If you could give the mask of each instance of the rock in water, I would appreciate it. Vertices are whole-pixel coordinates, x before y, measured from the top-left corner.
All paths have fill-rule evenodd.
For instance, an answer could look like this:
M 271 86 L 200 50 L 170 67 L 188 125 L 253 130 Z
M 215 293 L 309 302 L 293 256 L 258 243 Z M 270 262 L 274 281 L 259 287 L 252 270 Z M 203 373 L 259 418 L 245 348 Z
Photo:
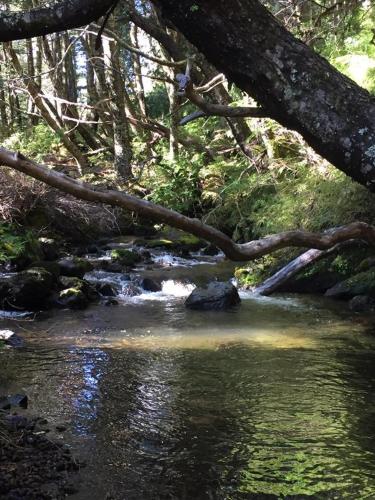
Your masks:
M 0 330 L 0 340 L 4 341 L 8 341 L 14 334 L 14 332 L 10 330 Z
M 70 277 L 74 277 L 83 278 L 86 272 L 92 271 L 93 267 L 90 262 L 84 259 L 76 257 L 70 257 L 68 258 L 61 259 L 58 263 L 60 267 L 60 271 L 61 275 Z
M 162 290 L 162 288 L 161 283 L 150 278 L 144 278 L 141 282 L 140 284 L 142 288 L 146 291 L 154 292 L 158 292 Z
M 333 298 L 347 300 L 359 295 L 364 295 L 375 298 L 375 268 L 372 267 L 367 271 L 362 272 L 350 277 L 343 281 L 342 281 L 326 291 L 325 295 Z
M 51 292 L 53 285 L 54 278 L 49 272 L 42 268 L 34 267 L 15 274 L 8 278 L 0 278 L 0 300 L 4 309 L 37 309 L 45 305 L 45 300 Z
M 184 305 L 188 308 L 198 310 L 221 310 L 229 308 L 239 304 L 241 301 L 236 287 L 230 283 L 226 282 L 212 282 L 205 288 L 199 287 L 193 290 L 193 291 L 187 299 Z

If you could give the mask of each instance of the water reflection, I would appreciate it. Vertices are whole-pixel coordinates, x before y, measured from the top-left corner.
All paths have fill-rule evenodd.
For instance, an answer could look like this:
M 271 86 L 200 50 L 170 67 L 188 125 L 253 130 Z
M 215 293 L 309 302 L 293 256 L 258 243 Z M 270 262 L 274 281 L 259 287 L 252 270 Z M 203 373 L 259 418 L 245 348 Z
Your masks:
M 237 311 L 225 313 L 188 313 L 179 301 L 135 303 L 111 310 L 101 307 L 78 313 L 60 312 L 59 320 L 29 334 L 28 346 L 15 355 L 10 352 L 0 354 L 17 371 L 9 374 L 8 390 L 24 388 L 35 407 L 52 419 L 69 423 L 72 430 L 71 440 L 79 450 L 87 455 L 88 465 L 81 473 L 82 488 L 76 498 L 155 499 L 217 499 L 301 497 L 308 495 L 318 498 L 375 498 L 375 340 L 363 324 L 317 300 L 283 298 L 268 300 L 250 298 Z

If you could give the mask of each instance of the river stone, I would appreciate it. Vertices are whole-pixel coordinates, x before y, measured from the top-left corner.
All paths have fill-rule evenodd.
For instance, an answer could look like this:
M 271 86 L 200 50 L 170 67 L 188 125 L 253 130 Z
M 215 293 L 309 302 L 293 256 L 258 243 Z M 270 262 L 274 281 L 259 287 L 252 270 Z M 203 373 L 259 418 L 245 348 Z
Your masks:
M 57 305 L 61 307 L 66 307 L 72 309 L 85 309 L 89 304 L 89 300 L 85 294 L 81 290 L 74 288 L 69 288 L 61 291 L 58 295 L 56 302 Z
M 123 267 L 120 263 L 106 260 L 102 260 L 97 264 L 98 269 L 101 269 L 109 272 L 116 273 L 122 273 L 124 268 Z
M 141 261 L 141 257 L 139 253 L 135 251 L 121 248 L 117 248 L 111 252 L 111 257 L 115 263 L 119 263 L 123 266 L 129 267 L 133 267 L 133 266 Z
M 199 310 L 220 310 L 232 307 L 240 303 L 240 298 L 236 287 L 228 282 L 210 282 L 206 288 L 196 287 L 184 303 L 187 308 Z
M 67 258 L 61 259 L 58 263 L 60 267 L 60 271 L 61 275 L 65 276 L 82 278 L 85 274 L 94 269 L 91 263 L 85 259 L 77 257 L 69 257 Z
M 0 298 L 3 309 L 10 309 L 17 308 L 33 310 L 44 306 L 46 299 L 51 292 L 54 280 L 52 274 L 42 268 L 34 267 L 8 277 L 4 277 L 0 278 Z
M 9 330 L 0 330 L 0 340 L 3 341 L 7 341 L 14 335 L 15 335 L 13 331 Z
M 96 286 L 96 290 L 97 290 L 99 294 L 105 297 L 113 297 L 117 295 L 115 288 L 110 284 L 108 283 L 98 283 Z
M 357 274 L 343 281 L 342 281 L 326 291 L 325 295 L 334 298 L 347 300 L 359 295 L 366 295 L 375 298 L 375 268 L 370 268 L 369 270 Z
M 46 261 L 52 261 L 57 259 L 59 255 L 59 243 L 55 240 L 51 238 L 41 237 L 38 240 L 43 256 Z
M 75 277 L 60 276 L 59 280 L 59 284 L 61 289 L 65 290 L 70 288 L 74 289 L 79 290 L 86 296 L 88 300 L 93 301 L 98 299 L 99 295 L 95 287 L 90 283 L 86 280 Z
M 354 297 L 349 301 L 349 309 L 355 312 L 364 312 L 374 310 L 375 306 L 375 299 L 365 295 L 359 295 Z
M 156 292 L 158 292 L 162 290 L 162 287 L 160 282 L 152 279 L 150 278 L 143 278 L 145 279 L 141 280 L 140 285 L 145 291 Z

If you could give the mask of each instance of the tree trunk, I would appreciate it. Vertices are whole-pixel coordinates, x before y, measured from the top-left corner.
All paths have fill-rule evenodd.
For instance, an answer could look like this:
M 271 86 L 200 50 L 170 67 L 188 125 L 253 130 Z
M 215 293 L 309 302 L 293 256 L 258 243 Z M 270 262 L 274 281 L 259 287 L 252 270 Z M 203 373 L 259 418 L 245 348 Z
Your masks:
M 73 156 L 76 160 L 80 174 L 88 165 L 87 160 L 76 145 L 69 139 L 60 125 L 56 120 L 57 111 L 54 109 L 52 113 L 53 106 L 49 103 L 46 105 L 40 95 L 40 90 L 36 83 L 31 79 L 24 77 L 24 84 L 35 105 L 39 110 L 43 118 L 51 128 L 53 130 L 58 134 L 62 142 L 66 148 Z M 5 49 L 9 56 L 16 71 L 21 78 L 23 74 L 22 68 L 17 55 L 10 43 L 4 45 Z
M 339 169 L 371 190 L 375 192 L 375 99 L 366 91 L 332 67 L 329 63 L 292 35 L 256 0 L 218 0 L 214 2 L 207 0 L 182 0 L 178 2 L 171 0 L 154 0 L 162 9 L 163 15 L 171 22 L 222 72 L 242 89 L 254 97 L 270 116 L 286 127 L 298 131 L 315 150 Z
M 132 178 L 132 171 L 131 167 L 132 153 L 130 134 L 128 121 L 125 108 L 124 84 L 122 76 L 122 69 L 119 54 L 119 48 L 116 43 L 110 40 L 106 37 L 103 37 L 103 49 L 105 66 L 108 72 L 108 78 L 110 85 L 112 95 L 111 104 L 113 124 L 114 151 L 115 155 L 114 164 L 118 175 L 125 180 Z

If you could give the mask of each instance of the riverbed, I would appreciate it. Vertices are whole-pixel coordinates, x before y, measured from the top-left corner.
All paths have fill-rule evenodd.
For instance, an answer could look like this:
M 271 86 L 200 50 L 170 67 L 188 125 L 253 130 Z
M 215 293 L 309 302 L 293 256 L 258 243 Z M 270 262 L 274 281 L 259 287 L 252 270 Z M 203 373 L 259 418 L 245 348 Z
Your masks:
M 375 498 L 375 332 L 371 318 L 352 315 L 341 303 L 318 297 L 289 296 L 259 297 L 247 291 L 241 293 L 242 305 L 226 312 L 202 312 L 185 310 L 184 300 L 194 286 L 206 278 L 229 277 L 232 271 L 228 266 L 207 262 L 172 266 L 168 270 L 152 270 L 150 274 L 164 273 L 163 291 L 120 298 L 118 306 L 95 305 L 83 311 L 55 311 L 39 321 L 0 322 L 2 328 L 10 326 L 25 338 L 25 347 L 0 352 L 2 392 L 25 392 L 29 397 L 30 411 L 46 417 L 51 422 L 65 425 L 68 431 L 53 437 L 68 443 L 76 454 L 87 462 L 77 481 L 81 490 L 72 499 L 190 499 L 295 498 Z

